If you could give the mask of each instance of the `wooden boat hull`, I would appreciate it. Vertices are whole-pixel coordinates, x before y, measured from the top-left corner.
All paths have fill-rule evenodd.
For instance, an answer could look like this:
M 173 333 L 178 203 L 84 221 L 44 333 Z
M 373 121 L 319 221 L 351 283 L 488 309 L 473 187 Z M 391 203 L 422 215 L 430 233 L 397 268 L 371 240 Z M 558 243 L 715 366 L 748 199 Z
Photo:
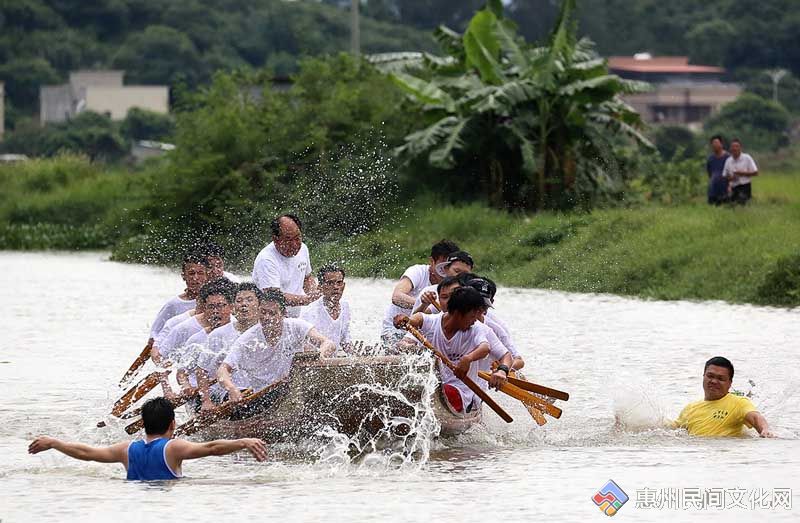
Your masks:
M 366 440 L 383 431 L 396 431 L 399 437 L 410 427 L 403 420 L 413 420 L 423 401 L 424 388 L 418 380 L 409 379 L 409 373 L 429 373 L 432 360 L 412 367 L 397 356 L 356 357 L 320 359 L 316 353 L 303 353 L 296 356 L 288 381 L 288 391 L 265 412 L 244 420 L 222 420 L 200 433 L 203 439 L 251 437 L 259 437 L 268 442 L 296 441 L 313 438 L 326 426 L 340 433 L 359 440 Z M 451 436 L 464 432 L 481 420 L 481 408 L 466 414 L 455 413 L 447 405 L 441 390 L 438 386 L 432 398 L 433 411 L 441 427 L 440 436 Z

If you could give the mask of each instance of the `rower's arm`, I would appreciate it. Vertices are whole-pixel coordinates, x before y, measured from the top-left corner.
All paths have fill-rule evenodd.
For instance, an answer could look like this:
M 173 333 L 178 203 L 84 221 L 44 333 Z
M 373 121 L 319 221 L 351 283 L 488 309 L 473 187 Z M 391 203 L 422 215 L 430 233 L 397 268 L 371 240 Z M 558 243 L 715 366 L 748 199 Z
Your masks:
M 202 405 L 202 408 L 208 409 L 214 407 L 214 405 L 210 398 L 208 374 L 203 368 L 196 369 L 196 374 L 198 386 L 198 390 Z
M 406 309 L 412 309 L 416 300 L 409 294 L 413 289 L 413 283 L 407 276 L 403 276 L 397 284 L 395 285 L 392 296 L 392 303 L 397 306 Z
M 228 391 L 231 399 L 239 399 L 234 396 L 239 396 L 239 391 L 233 382 L 231 373 L 232 369 L 228 364 L 223 362 L 218 368 L 217 373 L 218 382 Z
M 171 465 L 176 464 L 179 466 L 183 460 L 196 459 L 211 456 L 220 456 L 230 454 L 242 450 L 247 450 L 259 461 L 264 461 L 267 456 L 267 449 L 265 444 L 262 440 L 255 438 L 245 438 L 234 440 L 218 440 L 201 443 L 196 443 L 179 439 L 175 439 L 170 442 L 166 449 L 166 455 Z
M 130 442 L 122 442 L 106 447 L 94 447 L 82 443 L 70 442 L 66 442 L 53 438 L 45 436 L 40 436 L 33 441 L 29 446 L 28 452 L 31 454 L 36 454 L 50 449 L 54 449 L 72 458 L 84 461 L 93 461 L 103 463 L 121 463 L 127 467 L 127 449 Z
M 761 437 L 775 437 L 775 436 L 770 429 L 767 421 L 763 415 L 757 411 L 751 411 L 745 415 L 745 421 L 756 429 Z
M 318 332 L 315 328 L 311 328 L 306 337 L 307 341 L 314 346 L 319 348 L 321 357 L 325 358 L 334 356 L 337 348 L 335 344 L 325 336 Z

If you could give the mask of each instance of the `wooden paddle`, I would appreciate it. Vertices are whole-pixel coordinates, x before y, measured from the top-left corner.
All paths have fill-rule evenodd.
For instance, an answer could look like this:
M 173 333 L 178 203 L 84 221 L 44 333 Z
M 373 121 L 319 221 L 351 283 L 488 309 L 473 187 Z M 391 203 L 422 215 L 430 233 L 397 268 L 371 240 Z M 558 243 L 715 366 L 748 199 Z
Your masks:
M 556 419 L 561 418 L 562 410 L 543 399 L 536 396 L 508 382 L 506 382 L 499 390 L 527 405 L 535 406 L 538 410 L 542 410 Z M 477 375 L 488 382 L 490 376 L 489 372 L 481 371 Z
M 458 377 L 465 384 L 493 410 L 504 420 L 509 423 L 513 421 L 512 417 L 498 404 L 478 385 L 467 376 Z M 442 353 L 429 342 L 420 331 L 407 321 L 402 327 L 409 332 L 427 348 L 433 352 L 446 366 L 455 372 L 456 366 Z
M 124 386 L 138 371 L 146 362 L 149 358 L 153 346 L 154 340 L 150 339 L 140 354 L 134 361 L 130 367 L 123 376 L 120 382 L 120 386 Z
M 560 400 L 567 401 L 569 398 L 569 394 L 565 392 L 554 389 L 516 378 L 509 377 L 508 382 L 524 390 L 552 397 Z
M 110 413 L 116 417 L 120 417 L 128 408 L 132 404 L 139 400 L 157 385 L 160 383 L 161 378 L 165 377 L 172 371 L 169 370 L 165 371 L 155 371 L 144 378 L 125 393 L 114 405 Z
M 174 408 L 178 408 L 184 404 L 196 394 L 198 393 L 199 387 L 195 387 L 187 391 L 182 393 L 170 401 Z M 125 431 L 129 434 L 134 434 L 140 430 L 144 426 L 144 422 L 141 418 L 125 427 Z M 120 417 L 127 419 L 141 415 L 141 408 L 138 408 Z M 209 387 L 213 385 L 217 382 L 217 378 L 209 382 Z M 98 428 L 102 425 L 98 424 Z
M 286 382 L 286 380 L 281 380 L 255 393 L 250 394 L 237 401 L 229 401 L 224 403 L 212 411 L 202 412 L 177 428 L 173 437 L 187 436 L 205 428 L 230 415 L 236 407 L 243 406 L 256 400 L 264 396 Z

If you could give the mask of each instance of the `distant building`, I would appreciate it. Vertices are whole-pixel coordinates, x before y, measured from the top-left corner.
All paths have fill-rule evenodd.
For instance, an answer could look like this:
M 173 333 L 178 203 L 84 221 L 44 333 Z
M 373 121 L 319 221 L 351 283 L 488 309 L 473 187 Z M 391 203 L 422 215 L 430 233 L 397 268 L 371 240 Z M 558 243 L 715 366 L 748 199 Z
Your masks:
M 123 86 L 124 71 L 112 70 L 98 70 L 96 71 L 78 71 L 70 73 L 69 83 L 55 86 L 41 86 L 40 91 L 40 120 L 42 124 L 64 121 L 86 110 L 109 115 L 114 120 L 123 120 L 131 108 L 136 107 L 159 113 L 165 114 L 169 112 L 168 99 L 168 86 Z
M 2 141 L 4 133 L 4 83 L 0 81 L 0 141 Z
M 645 81 L 653 84 L 654 89 L 650 92 L 623 96 L 625 100 L 640 113 L 645 121 L 652 123 L 690 125 L 698 125 L 704 120 L 718 111 L 721 106 L 736 99 L 742 91 L 740 86 L 724 81 L 725 70 L 720 67 L 700 65 L 690 65 L 688 57 L 682 56 L 653 57 L 646 52 L 629 57 L 616 56 L 609 58 L 608 63 L 611 72 L 627 79 Z

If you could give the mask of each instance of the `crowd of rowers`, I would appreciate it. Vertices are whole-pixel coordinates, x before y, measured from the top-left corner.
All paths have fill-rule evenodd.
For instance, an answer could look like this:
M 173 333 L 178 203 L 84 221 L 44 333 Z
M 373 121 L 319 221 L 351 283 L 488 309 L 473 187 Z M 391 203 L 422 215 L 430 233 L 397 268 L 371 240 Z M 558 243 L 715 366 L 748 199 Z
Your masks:
M 318 350 L 321 358 L 413 350 L 418 341 L 398 327 L 407 322 L 418 329 L 457 366 L 454 372 L 442 365 L 439 369 L 445 398 L 454 412 L 469 412 L 481 402 L 457 376 L 467 375 L 484 386 L 500 386 L 511 371 L 525 366 L 505 325 L 492 309 L 497 287 L 490 279 L 473 274 L 473 258 L 451 241 L 443 240 L 432 246 L 428 263 L 410 266 L 396 284 L 384 318 L 380 346 L 368 347 L 353 341 L 350 334 L 351 309 L 344 297 L 346 271 L 339 265 L 325 265 L 313 274 L 307 246 L 302 242 L 302 224 L 295 215 L 282 215 L 271 223 L 272 241 L 257 255 L 252 272 L 252 282 L 237 283 L 225 272 L 224 251 L 212 243 L 184 257 L 181 274 L 187 289 L 164 304 L 152 324 L 150 336 L 152 362 L 177 369 L 176 380 L 185 395 L 197 390 L 194 407 L 203 412 L 229 400 L 240 400 L 245 389 L 255 393 L 271 386 L 276 388 L 244 413 L 250 415 L 271 405 L 284 392 L 283 384 L 291 369 L 294 354 L 307 350 Z M 167 380 L 163 381 L 164 394 L 169 400 L 177 395 Z M 489 382 L 476 379 L 480 370 L 492 373 Z

